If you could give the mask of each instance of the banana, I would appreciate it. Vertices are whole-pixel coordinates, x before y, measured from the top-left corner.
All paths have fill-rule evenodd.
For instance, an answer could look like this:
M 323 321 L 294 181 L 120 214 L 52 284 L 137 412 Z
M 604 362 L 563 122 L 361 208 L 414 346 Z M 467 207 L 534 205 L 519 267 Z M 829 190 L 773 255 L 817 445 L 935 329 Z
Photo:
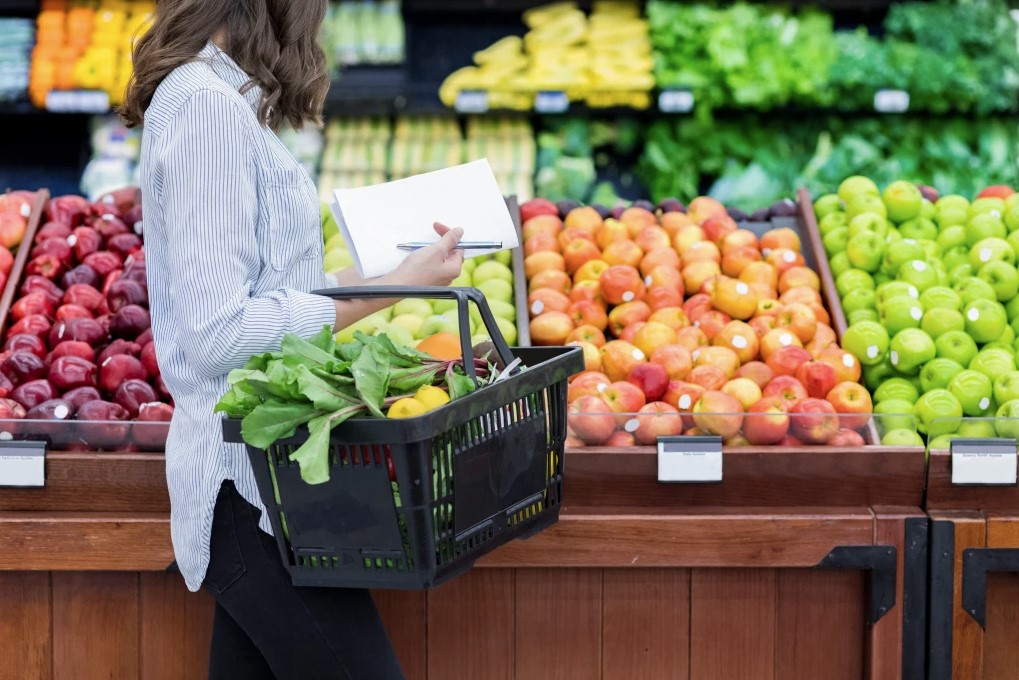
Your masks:
M 519 36 L 507 36 L 481 51 L 474 53 L 473 58 L 475 63 L 480 66 L 505 59 L 510 59 L 523 56 L 523 42 Z
M 522 18 L 525 24 L 532 29 L 545 24 L 564 13 L 577 10 L 576 2 L 564 1 L 538 7 L 525 11 Z

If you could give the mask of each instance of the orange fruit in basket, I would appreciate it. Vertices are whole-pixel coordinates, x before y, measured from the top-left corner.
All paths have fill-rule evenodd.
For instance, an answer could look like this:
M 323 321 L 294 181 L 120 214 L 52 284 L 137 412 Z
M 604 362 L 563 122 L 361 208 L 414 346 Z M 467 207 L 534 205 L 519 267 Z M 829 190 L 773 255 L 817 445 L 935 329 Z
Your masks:
M 448 361 L 462 358 L 462 352 L 460 339 L 457 335 L 447 332 L 440 332 L 422 340 L 415 348 L 419 351 L 428 354 L 438 359 Z

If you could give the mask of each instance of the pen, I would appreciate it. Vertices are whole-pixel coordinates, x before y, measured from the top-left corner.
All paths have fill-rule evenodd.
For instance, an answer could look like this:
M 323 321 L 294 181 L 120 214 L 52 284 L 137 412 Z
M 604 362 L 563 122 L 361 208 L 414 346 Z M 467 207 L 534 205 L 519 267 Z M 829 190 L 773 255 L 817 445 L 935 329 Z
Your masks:
M 476 242 L 462 241 L 454 248 L 464 250 L 498 250 L 503 248 L 502 242 L 488 242 L 480 241 Z M 397 246 L 400 250 L 411 251 L 427 247 L 434 244 L 434 242 L 410 242 L 406 243 L 401 243 Z

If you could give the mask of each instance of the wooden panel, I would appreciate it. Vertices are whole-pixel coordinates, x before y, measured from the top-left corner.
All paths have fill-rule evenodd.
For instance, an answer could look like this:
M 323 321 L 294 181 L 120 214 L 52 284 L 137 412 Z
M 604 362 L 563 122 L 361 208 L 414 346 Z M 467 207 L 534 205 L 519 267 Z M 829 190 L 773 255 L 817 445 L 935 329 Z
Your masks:
M 725 506 L 758 507 L 800 507 L 895 505 L 920 506 L 925 482 L 925 461 L 923 448 L 903 449 L 868 447 L 854 449 L 806 448 L 783 451 L 771 448 L 726 449 L 724 481 L 720 484 L 686 485 L 679 486 L 657 483 L 657 453 L 652 447 L 623 451 L 591 447 L 567 451 L 564 498 L 571 508 L 633 505 L 636 501 L 649 512 L 659 508 Z M 883 475 L 875 476 L 873 470 L 882 470 Z
M 931 451 L 929 459 L 929 474 L 927 498 L 925 506 L 927 510 L 966 510 L 990 512 L 1015 513 L 1019 505 L 1019 487 L 1005 487 L 953 486 L 951 482 L 951 457 L 949 451 Z
M 962 679 L 982 679 L 983 629 L 961 607 L 962 583 L 962 561 L 964 549 L 978 547 L 984 547 L 986 538 L 986 522 L 982 519 L 972 519 L 958 518 L 954 520 L 955 528 L 954 593 L 953 600 L 952 677 Z
M 771 569 L 694 569 L 691 576 L 690 678 L 697 680 L 733 680 L 739 678 L 758 680 L 775 680 L 776 571 Z
M 719 509 L 716 514 L 675 513 L 670 515 L 627 514 L 607 507 L 604 514 L 579 514 L 578 509 L 570 508 L 557 524 L 527 541 L 513 542 L 480 560 L 477 564 L 486 566 L 585 567 L 714 567 L 718 566 L 779 567 L 814 566 L 836 545 L 870 545 L 873 540 L 873 516 L 865 509 L 857 515 L 845 509 L 817 515 L 741 514 L 747 512 Z
M 537 570 L 521 569 L 516 573 L 515 652 L 516 680 L 597 680 L 601 677 L 602 591 L 602 570 L 574 569 Z
M 5 662 L 0 663 L 0 680 L 50 680 L 52 676 L 51 649 L 51 599 L 49 574 L 44 572 L 0 572 L 0 638 L 4 651 Z
M 1011 573 L 992 573 L 988 575 L 987 602 L 987 626 L 984 638 L 983 654 L 984 662 L 984 677 L 988 680 L 1019 680 L 1019 574 Z
M 775 630 L 775 678 L 779 680 L 861 680 L 865 653 L 864 629 L 865 625 L 866 583 L 863 573 L 849 571 L 778 570 L 777 575 L 777 612 Z
M 902 599 L 905 565 L 905 524 L 907 518 L 920 516 L 918 511 L 907 509 L 900 511 L 892 508 L 884 509 L 877 508 L 875 527 L 875 544 L 895 546 L 897 555 L 896 564 L 896 606 L 879 620 L 869 631 L 868 658 L 868 677 L 877 679 L 898 680 L 902 677 L 903 614 Z
M 42 489 L 5 489 L 0 496 L 0 511 L 20 510 L 27 511 L 65 512 L 69 511 L 86 512 L 92 511 L 125 513 L 169 513 L 170 509 L 166 480 L 165 461 L 163 454 L 125 453 L 74 453 L 56 451 L 48 454 L 46 462 L 46 486 Z
M 164 515 L 142 515 L 122 516 L 106 513 L 71 514 L 24 512 L 0 512 L 0 570 L 74 570 L 163 571 L 174 559 L 170 538 L 169 517 Z
M 202 678 L 208 673 L 209 653 L 215 602 L 204 590 L 194 593 L 188 591 L 180 575 L 155 572 L 140 574 L 140 610 L 141 680 L 178 680 L 182 678 Z
M 139 677 L 139 575 L 119 573 L 52 573 L 53 617 L 53 680 L 124 680 Z
M 430 592 L 428 596 L 428 679 L 441 678 L 445 680 L 514 680 L 514 608 L 515 576 L 513 570 L 505 569 L 474 570 L 450 583 Z
M 407 680 L 427 680 L 427 658 L 426 596 L 423 592 L 401 591 L 374 591 L 373 597 Z
M 603 645 L 602 680 L 688 680 L 689 658 L 690 571 L 685 569 L 605 569 L 603 576 Z

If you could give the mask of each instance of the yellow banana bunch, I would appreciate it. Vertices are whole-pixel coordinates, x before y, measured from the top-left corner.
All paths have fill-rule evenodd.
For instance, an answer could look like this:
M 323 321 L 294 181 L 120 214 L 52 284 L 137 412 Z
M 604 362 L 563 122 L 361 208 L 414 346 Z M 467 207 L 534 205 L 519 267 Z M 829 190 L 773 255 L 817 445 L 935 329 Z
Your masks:
M 577 6 L 575 2 L 565 1 L 542 6 L 530 9 L 524 12 L 522 17 L 525 24 L 532 29 L 537 28 L 546 24 L 563 14 L 577 11 Z
M 481 66 L 509 59 L 525 58 L 523 52 L 523 42 L 521 38 L 517 36 L 507 36 L 481 51 L 474 53 L 473 57 L 474 61 L 477 65 Z

